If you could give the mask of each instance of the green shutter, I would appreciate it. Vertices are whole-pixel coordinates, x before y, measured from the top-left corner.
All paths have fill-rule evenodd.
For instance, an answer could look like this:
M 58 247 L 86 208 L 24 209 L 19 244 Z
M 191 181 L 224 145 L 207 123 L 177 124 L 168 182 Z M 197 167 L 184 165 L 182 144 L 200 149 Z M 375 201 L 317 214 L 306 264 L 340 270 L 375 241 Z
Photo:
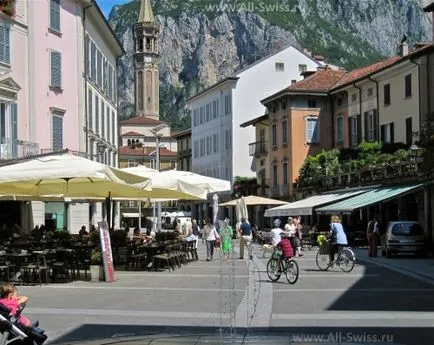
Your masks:
M 10 29 L 8 26 L 4 25 L 0 25 L 0 62 L 7 63 L 5 64 L 10 64 Z
M 53 151 L 63 150 L 63 116 L 59 116 L 60 114 L 53 113 L 52 120 L 52 141 Z
M 60 32 L 60 0 L 51 0 L 50 3 L 50 28 L 59 32 Z
M 52 51 L 51 54 L 51 86 L 61 88 L 61 54 L 58 52 Z

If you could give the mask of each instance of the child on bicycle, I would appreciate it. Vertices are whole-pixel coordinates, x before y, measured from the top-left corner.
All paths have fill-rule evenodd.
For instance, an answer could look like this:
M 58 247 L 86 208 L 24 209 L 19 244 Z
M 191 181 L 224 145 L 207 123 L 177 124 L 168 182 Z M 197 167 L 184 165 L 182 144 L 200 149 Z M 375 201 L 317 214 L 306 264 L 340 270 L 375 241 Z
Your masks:
M 333 267 L 335 256 L 340 250 L 344 246 L 348 245 L 347 238 L 342 225 L 340 217 L 336 215 L 331 216 L 330 233 L 331 238 L 330 261 L 330 267 Z

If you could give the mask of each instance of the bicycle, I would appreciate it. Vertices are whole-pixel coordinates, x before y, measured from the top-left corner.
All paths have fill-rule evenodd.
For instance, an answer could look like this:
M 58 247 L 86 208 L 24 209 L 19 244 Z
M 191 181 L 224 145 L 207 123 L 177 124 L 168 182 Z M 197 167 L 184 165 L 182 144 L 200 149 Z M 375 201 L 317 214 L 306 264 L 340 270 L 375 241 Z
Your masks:
M 351 248 L 347 246 L 344 246 L 339 249 L 334 263 L 338 265 L 343 272 L 348 273 L 352 271 L 355 265 L 355 254 Z M 321 271 L 327 271 L 331 266 L 330 258 L 331 242 L 327 241 L 326 243 L 320 244 L 320 246 L 316 256 L 316 263 L 318 267 Z
M 283 272 L 284 273 L 289 284 L 295 284 L 299 277 L 299 268 L 298 263 L 294 260 L 290 258 L 284 258 L 281 250 L 276 248 L 275 248 L 273 253 L 271 257 L 267 263 L 267 274 L 270 280 L 274 282 L 279 280 Z

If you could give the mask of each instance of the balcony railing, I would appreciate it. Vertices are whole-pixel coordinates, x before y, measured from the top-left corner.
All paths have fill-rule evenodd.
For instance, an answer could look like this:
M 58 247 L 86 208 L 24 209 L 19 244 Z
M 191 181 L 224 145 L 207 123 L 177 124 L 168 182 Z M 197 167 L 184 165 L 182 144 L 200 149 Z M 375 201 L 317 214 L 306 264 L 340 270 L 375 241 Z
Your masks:
M 297 183 L 295 187 L 298 191 L 309 190 L 313 190 L 317 191 L 338 189 L 346 187 L 350 187 L 377 184 L 403 183 L 413 181 L 417 179 L 423 162 L 422 158 L 415 158 L 407 161 L 396 161 L 393 163 L 373 165 L 360 169 L 356 171 L 352 171 L 348 168 L 344 168 L 340 173 L 330 176 L 325 173 L 317 177 L 311 178 Z
M 0 138 L 0 159 L 5 160 L 27 157 L 39 154 L 39 146 L 37 143 L 29 142 L 21 140 L 9 138 Z
M 270 195 L 270 180 L 268 179 L 263 179 L 258 182 L 257 190 L 256 194 L 259 196 L 265 197 L 269 197 Z
M 249 146 L 249 155 L 252 156 L 258 156 L 262 155 L 267 154 L 268 151 L 267 146 L 267 142 L 263 141 L 257 141 L 259 142 L 250 143 Z

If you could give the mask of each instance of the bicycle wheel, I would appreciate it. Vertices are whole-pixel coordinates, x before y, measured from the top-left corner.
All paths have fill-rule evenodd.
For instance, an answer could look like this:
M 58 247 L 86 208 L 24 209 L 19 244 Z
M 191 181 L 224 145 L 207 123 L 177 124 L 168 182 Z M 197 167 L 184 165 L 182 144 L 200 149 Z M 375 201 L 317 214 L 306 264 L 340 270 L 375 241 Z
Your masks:
M 330 262 L 330 258 L 328 254 L 321 254 L 320 251 L 318 251 L 316 257 L 316 263 L 318 267 L 321 271 L 325 271 L 329 269 Z
M 352 271 L 355 265 L 355 256 L 351 249 L 346 248 L 344 249 L 343 249 L 339 258 L 339 266 L 343 272 L 344 272 L 348 273 Z
M 288 260 L 290 261 L 286 262 L 285 272 L 286 278 L 289 284 L 295 284 L 297 281 L 299 277 L 299 268 L 298 263 L 294 260 Z
M 280 277 L 282 272 L 281 271 L 281 264 L 280 259 L 276 258 L 270 258 L 268 262 L 267 263 L 267 274 L 270 280 L 274 282 L 275 281 L 279 280 Z

